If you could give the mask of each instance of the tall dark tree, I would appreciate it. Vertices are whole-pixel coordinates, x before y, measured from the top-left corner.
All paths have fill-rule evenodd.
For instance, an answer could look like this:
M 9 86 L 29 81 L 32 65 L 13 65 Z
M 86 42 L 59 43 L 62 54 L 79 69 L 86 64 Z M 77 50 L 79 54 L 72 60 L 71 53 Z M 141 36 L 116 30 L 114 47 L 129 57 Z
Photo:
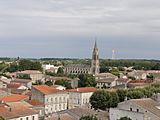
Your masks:
M 115 92 L 111 92 L 110 95 L 110 101 L 109 99 L 110 103 L 110 107 L 114 108 L 117 107 L 117 106 L 119 102 L 119 98 L 117 93 Z
M 105 91 L 97 91 L 95 92 L 94 92 L 90 99 L 90 102 L 93 108 L 96 110 L 98 109 L 105 110 L 110 107 L 110 93 Z
M 117 90 L 117 94 L 119 98 L 119 101 L 122 102 L 125 100 L 126 95 L 127 91 L 122 89 L 118 89 L 120 90 Z
M 89 74 L 80 74 L 79 77 L 80 81 L 79 79 L 79 87 L 95 87 L 96 85 L 95 77 L 93 75 Z
M 58 74 L 64 74 L 63 68 L 61 67 L 59 67 L 57 73 Z

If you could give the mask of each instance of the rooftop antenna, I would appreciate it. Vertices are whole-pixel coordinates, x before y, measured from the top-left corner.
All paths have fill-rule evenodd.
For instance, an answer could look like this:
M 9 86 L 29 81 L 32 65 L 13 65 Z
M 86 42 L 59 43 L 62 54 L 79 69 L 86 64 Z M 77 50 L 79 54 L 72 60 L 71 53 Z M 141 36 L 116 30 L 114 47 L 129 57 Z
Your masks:
M 115 54 L 115 50 L 113 48 L 112 53 L 112 59 L 115 59 L 116 58 Z

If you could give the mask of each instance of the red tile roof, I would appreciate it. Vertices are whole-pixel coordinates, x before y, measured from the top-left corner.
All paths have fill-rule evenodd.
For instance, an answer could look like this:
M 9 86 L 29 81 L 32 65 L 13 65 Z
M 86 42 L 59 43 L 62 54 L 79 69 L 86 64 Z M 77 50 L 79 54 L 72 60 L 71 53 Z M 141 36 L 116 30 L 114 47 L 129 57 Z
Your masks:
M 47 95 L 48 94 L 52 94 L 60 92 L 63 92 L 60 90 L 56 89 L 52 87 L 50 87 L 46 85 L 35 85 L 31 87 L 33 87 L 33 88 L 41 92 L 42 93 Z
M 83 88 L 71 89 L 67 91 L 69 92 L 95 92 L 97 89 L 94 87 L 81 87 Z
M 7 88 L 20 88 L 18 87 L 22 86 L 22 84 L 14 83 L 10 83 L 12 84 L 7 84 Z
M 31 115 L 38 114 L 38 112 L 32 109 L 28 108 L 28 107 L 23 105 L 19 103 L 15 103 L 11 105 L 5 105 L 4 104 L 2 105 L 1 103 L 0 108 L 0 116 L 1 116 L 6 119 L 19 118 L 21 115 L 23 117 Z
M 14 94 L 16 95 L 3 96 L 5 97 L 0 98 L 0 101 L 7 102 L 16 102 L 24 100 L 28 98 L 28 96 L 24 95 Z

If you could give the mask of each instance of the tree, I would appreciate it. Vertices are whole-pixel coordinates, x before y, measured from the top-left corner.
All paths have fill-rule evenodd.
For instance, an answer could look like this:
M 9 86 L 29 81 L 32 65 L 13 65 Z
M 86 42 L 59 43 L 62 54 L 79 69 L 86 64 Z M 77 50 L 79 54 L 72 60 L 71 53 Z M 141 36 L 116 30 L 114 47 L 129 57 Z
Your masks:
M 20 71 L 27 70 L 37 70 L 42 71 L 42 64 L 41 66 L 40 62 L 36 61 L 36 62 L 24 59 L 22 60 L 20 60 L 19 63 L 19 69 Z
M 149 74 L 148 76 L 147 74 L 147 79 L 150 80 L 154 80 L 155 79 L 153 75 L 154 74 Z
M 127 92 L 127 97 L 130 99 L 139 99 L 144 97 L 144 93 L 142 91 L 138 90 L 132 90 L 134 91 L 131 90 Z
M 64 74 L 63 68 L 61 67 L 59 67 L 57 73 L 58 74 Z
M 53 86 L 53 82 L 49 81 L 46 81 L 45 84 L 49 86 Z
M 17 64 L 13 63 L 7 68 L 8 73 L 9 72 L 14 72 L 18 71 L 19 67 Z
M 95 77 L 93 75 L 89 74 L 80 74 L 79 77 L 80 81 L 79 79 L 79 87 L 95 87 L 96 85 Z
M 57 85 L 61 85 L 67 88 L 67 89 L 71 89 L 72 87 L 71 88 L 71 83 L 67 80 L 59 80 L 54 83 Z
M 105 110 L 110 107 L 110 96 L 109 92 L 101 91 L 98 91 L 94 92 L 90 99 L 90 102 L 93 108 L 96 110 L 98 109 Z
M 97 120 L 99 119 L 95 116 L 83 116 L 79 119 L 82 120 Z
M 18 75 L 17 78 L 22 79 L 26 79 L 31 80 L 30 76 L 28 74 L 24 74 L 22 75 Z
M 118 120 L 133 120 L 130 118 L 126 117 L 122 117 Z
M 0 120 L 6 120 L 4 118 L 0 116 Z
M 109 99 L 110 103 L 110 107 L 114 108 L 118 106 L 119 100 L 118 94 L 115 92 L 111 92 L 110 95 L 110 101 Z
M 127 91 L 122 89 L 118 89 L 117 92 L 118 98 L 119 96 L 119 101 L 122 102 L 125 100 L 126 95 Z

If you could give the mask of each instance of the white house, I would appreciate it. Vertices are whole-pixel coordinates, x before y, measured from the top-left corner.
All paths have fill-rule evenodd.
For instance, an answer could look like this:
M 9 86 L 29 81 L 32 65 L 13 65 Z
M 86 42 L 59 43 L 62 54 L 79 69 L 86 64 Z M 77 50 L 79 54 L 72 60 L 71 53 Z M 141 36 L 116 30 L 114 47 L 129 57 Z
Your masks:
M 101 89 L 104 88 L 111 88 L 115 86 L 116 86 L 116 79 L 114 78 L 105 78 L 107 79 L 102 79 L 96 80 L 97 85 L 96 86 L 96 87 Z
M 49 64 L 43 64 L 42 67 L 44 71 L 48 70 L 49 71 L 53 71 L 51 72 L 57 73 L 58 70 L 60 66 L 56 66 Z
M 96 88 L 92 87 L 84 87 L 82 88 L 72 89 L 68 91 L 69 93 L 69 109 L 83 106 L 89 105 L 89 102 L 90 98 L 92 95 L 96 90 Z
M 32 99 L 37 99 L 44 104 L 45 108 L 45 115 L 47 115 L 47 116 L 55 112 L 59 111 L 66 110 L 68 105 L 68 98 L 69 96 L 67 92 L 66 91 L 55 89 L 57 88 L 50 87 L 46 85 L 36 85 L 31 87 L 33 88 L 31 89 L 32 93 Z

